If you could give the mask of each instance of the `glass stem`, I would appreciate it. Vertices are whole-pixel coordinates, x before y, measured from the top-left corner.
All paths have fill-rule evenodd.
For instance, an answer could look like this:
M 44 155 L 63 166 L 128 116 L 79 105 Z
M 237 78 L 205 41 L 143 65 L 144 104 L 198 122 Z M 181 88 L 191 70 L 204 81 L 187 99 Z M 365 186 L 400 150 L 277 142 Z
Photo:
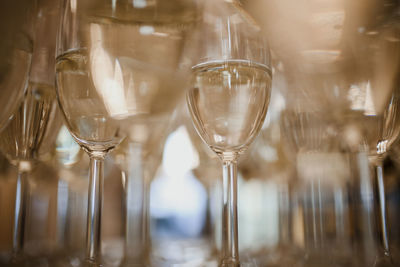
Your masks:
M 142 149 L 140 144 L 131 143 L 129 146 L 130 168 L 125 186 L 126 194 L 126 204 L 125 239 L 125 249 L 124 266 L 149 266 L 150 239 L 149 234 L 149 200 L 150 182 L 146 179 L 145 172 L 146 165 L 142 157 Z
M 86 259 L 90 266 L 99 266 L 100 262 L 101 252 L 101 225 L 103 190 L 103 181 L 104 159 L 105 154 L 97 155 L 90 154 L 90 171 L 88 195 L 88 204 L 87 227 L 86 252 Z
M 16 190 L 15 207 L 14 221 L 13 230 L 13 258 L 17 258 L 20 253 L 22 252 L 23 248 L 25 228 L 26 211 L 28 187 L 27 180 L 28 172 L 19 170 L 18 173 Z
M 382 160 L 378 160 L 378 161 L 375 166 L 378 190 L 379 207 L 380 217 L 380 222 L 383 246 L 384 253 L 386 257 L 391 257 L 390 252 L 388 235 L 387 230 L 387 222 L 386 207 L 385 190 L 384 183 L 383 164 Z
M 222 241 L 222 257 L 220 265 L 222 267 L 240 266 L 238 250 L 238 227 L 237 204 L 237 163 L 235 158 L 230 160 L 223 159 L 223 196 Z

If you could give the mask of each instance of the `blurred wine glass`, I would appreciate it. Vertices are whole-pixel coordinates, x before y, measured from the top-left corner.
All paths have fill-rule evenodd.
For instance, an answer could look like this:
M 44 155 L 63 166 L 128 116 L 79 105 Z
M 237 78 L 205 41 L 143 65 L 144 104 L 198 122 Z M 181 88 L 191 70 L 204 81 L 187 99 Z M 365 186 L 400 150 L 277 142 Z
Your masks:
M 57 168 L 60 184 L 64 185 L 67 189 L 67 202 L 62 208 L 65 217 L 60 220 L 58 227 L 62 233 L 61 240 L 59 245 L 63 248 L 62 253 L 58 254 L 52 263 L 55 266 L 66 266 L 81 265 L 81 261 L 82 251 L 85 247 L 87 205 L 88 171 L 89 158 L 87 155 L 74 140 L 65 125 L 59 131 L 56 142 L 54 160 L 54 164 Z
M 161 163 L 164 144 L 172 125 L 171 118 L 171 114 L 165 114 L 161 116 L 151 116 L 145 120 L 137 121 L 130 126 L 130 131 L 129 135 L 112 154 L 122 172 L 125 205 L 124 224 L 125 231 L 124 242 L 124 258 L 120 266 L 151 266 L 151 261 L 150 208 L 150 185 Z
M 368 151 L 372 163 L 376 168 L 377 186 L 378 190 L 383 252 L 378 257 L 377 266 L 392 265 L 390 257 L 385 210 L 385 198 L 383 182 L 382 161 L 386 152 L 398 135 L 398 114 L 397 101 L 399 60 L 398 55 L 398 3 L 394 1 L 354 1 L 347 3 L 340 1 L 314 1 L 308 2 L 302 1 L 294 3 L 290 1 L 259 1 L 247 2 L 247 6 L 263 25 L 266 32 L 271 38 L 271 47 L 279 59 L 287 66 L 291 65 L 298 72 L 313 74 L 305 78 L 309 80 L 303 91 L 324 109 L 329 111 L 322 119 L 331 121 L 342 133 L 342 146 L 351 151 Z M 314 145 L 326 146 L 325 142 Z M 261 13 L 264 9 L 268 14 Z
M 0 149 L 6 156 L 18 169 L 17 187 L 14 224 L 13 233 L 13 260 L 17 261 L 22 258 L 25 224 L 27 191 L 28 183 L 28 173 L 33 169 L 34 161 L 38 160 L 40 150 L 43 142 L 50 144 L 45 147 L 50 149 L 55 140 L 51 136 L 53 131 L 57 132 L 56 125 L 52 122 L 56 121 L 57 106 L 55 102 L 54 75 L 55 59 L 54 61 L 56 27 L 54 22 L 57 20 L 58 1 L 38 0 L 34 20 L 35 24 L 34 31 L 35 38 L 33 47 L 32 66 L 29 76 L 29 81 L 27 91 L 22 103 L 5 129 L 1 132 L 0 143 Z M 43 147 L 41 151 L 46 152 Z
M 351 259 L 348 254 L 343 254 L 349 252 L 345 243 L 336 245 L 344 240 L 339 232 L 329 234 L 329 221 L 332 220 L 332 224 L 340 229 L 340 225 L 335 225 L 341 217 L 346 219 L 346 214 L 336 214 L 336 210 L 332 212 L 329 208 L 333 206 L 332 200 L 336 190 L 343 192 L 346 182 L 350 177 L 345 153 L 341 150 L 341 144 L 338 137 L 339 133 L 337 124 L 330 115 L 319 102 L 305 94 L 303 88 L 311 88 L 310 81 L 315 82 L 315 79 L 304 78 L 308 76 L 297 72 L 294 77 L 288 84 L 288 89 L 285 95 L 287 105 L 281 115 L 281 125 L 284 149 L 288 157 L 293 163 L 298 181 L 292 191 L 293 197 L 298 199 L 303 218 L 304 244 L 303 258 L 298 254 L 291 254 L 301 262 L 301 266 L 318 266 L 322 265 L 335 266 Z M 318 91 L 319 86 L 313 88 Z
M 32 41 L 33 35 L 33 29 L 35 9 L 35 1 L 22 0 L 12 1 L 3 1 L 0 5 L 0 14 L 2 21 L 0 28 L 0 34 L 2 37 L 0 44 L 0 58 L 1 56 L 0 69 L 0 130 L 4 128 L 21 103 L 24 95 L 26 91 L 31 61 L 33 45 Z
M 351 86 L 349 91 L 350 107 L 350 112 L 347 118 L 348 122 L 346 131 L 348 134 L 346 139 L 350 141 L 351 130 L 357 129 L 356 131 L 361 138 L 361 143 L 366 146 L 371 164 L 375 167 L 376 183 L 378 190 L 378 198 L 380 217 L 380 223 L 379 221 L 383 252 L 378 256 L 375 266 L 394 266 L 393 260 L 390 252 L 386 209 L 386 200 L 383 169 L 383 162 L 387 155 L 388 151 L 399 136 L 400 130 L 400 114 L 399 110 L 400 98 L 400 82 L 399 78 L 400 68 L 400 29 L 399 20 L 391 18 L 382 25 L 367 30 L 358 41 L 365 44 L 363 48 L 357 51 L 358 61 L 358 72 L 354 75 L 358 78 Z
M 205 234 L 208 242 L 208 246 L 206 249 L 210 255 L 208 260 L 215 261 L 218 259 L 218 250 L 220 247 L 220 241 L 221 217 L 219 196 L 221 177 L 220 164 L 218 161 L 218 156 L 212 151 L 208 147 L 199 136 L 191 124 L 192 124 L 191 120 L 189 116 L 185 116 L 183 120 L 190 139 L 191 143 L 198 153 L 199 159 L 198 166 L 192 170 L 192 171 L 195 176 L 205 187 L 207 194 L 208 202 L 206 218 Z
M 261 246 L 249 249 L 248 253 L 262 265 L 273 266 L 289 266 L 298 264 L 303 252 L 295 238 L 296 234 L 293 229 L 296 216 L 296 185 L 298 182 L 295 175 L 295 161 L 293 158 L 294 152 L 287 153 L 285 143 L 286 139 L 284 137 L 286 129 L 282 127 L 281 122 L 282 114 L 287 108 L 287 103 L 282 93 L 288 91 L 286 78 L 279 66 L 275 66 L 273 76 L 270 106 L 263 126 L 258 137 L 254 141 L 250 147 L 248 153 L 241 158 L 238 168 L 246 183 L 258 184 L 258 187 L 262 187 L 266 191 L 273 186 L 277 194 L 278 209 L 276 215 L 273 211 L 273 203 L 271 194 L 264 193 L 263 202 L 259 204 L 263 209 L 252 217 L 260 217 L 264 213 L 264 217 L 258 219 L 254 224 L 257 225 L 258 222 L 267 218 L 276 219 L 278 224 L 276 229 L 267 229 L 270 231 L 277 231 L 277 239 L 274 244 L 274 239 L 270 238 L 262 242 Z M 261 236 L 261 230 L 260 230 L 253 235 Z M 251 229 L 258 228 L 253 226 Z
M 271 81 L 271 72 L 268 45 L 260 35 L 259 28 L 241 8 L 238 1 L 205 1 L 204 6 L 204 19 L 197 34 L 198 51 L 194 66 L 192 68 L 192 84 L 187 96 L 188 107 L 196 130 L 205 143 L 219 156 L 223 164 L 223 201 L 222 246 L 220 258 L 220 266 L 240 266 L 238 244 L 237 205 L 237 160 L 240 154 L 244 152 L 260 130 L 266 114 L 269 102 Z
M 149 120 L 153 117 L 172 112 L 184 91 L 186 81 L 182 64 L 184 43 L 198 16 L 196 0 L 155 1 L 123 1 L 113 2 L 88 0 L 84 1 L 66 0 L 63 5 L 57 49 L 57 96 L 69 130 L 74 138 L 89 155 L 91 159 L 91 164 L 88 209 L 86 261 L 89 266 L 97 266 L 101 265 L 100 239 L 103 181 L 103 161 L 108 152 L 117 146 L 126 135 L 130 136 L 141 122 Z

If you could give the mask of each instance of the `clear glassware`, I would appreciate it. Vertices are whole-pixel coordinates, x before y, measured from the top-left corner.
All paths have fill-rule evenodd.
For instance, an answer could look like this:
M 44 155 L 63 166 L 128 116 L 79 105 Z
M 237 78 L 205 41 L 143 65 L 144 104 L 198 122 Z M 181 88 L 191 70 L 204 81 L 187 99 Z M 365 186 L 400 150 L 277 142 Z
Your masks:
M 259 218 L 264 213 L 263 219 L 253 223 L 262 225 L 261 220 L 269 219 L 278 221 L 275 231 L 277 234 L 277 241 L 273 236 L 265 239 L 260 245 L 262 245 L 257 251 L 253 248 L 249 250 L 249 254 L 263 266 L 295 266 L 300 263 L 303 255 L 302 247 L 298 243 L 295 237 L 300 234 L 292 229 L 294 227 L 296 215 L 296 186 L 298 182 L 295 173 L 296 166 L 295 161 L 292 157 L 294 153 L 286 154 L 283 135 L 285 131 L 281 124 L 281 116 L 287 105 L 282 93 L 286 91 L 288 86 L 284 73 L 276 66 L 274 73 L 269 110 L 259 136 L 254 141 L 250 147 L 248 153 L 240 160 L 238 168 L 244 180 L 254 184 L 259 183 L 264 186 L 265 196 L 262 200 L 262 210 L 256 213 Z M 278 204 L 273 201 L 270 191 L 278 192 L 276 197 Z M 266 229 L 264 234 L 272 235 L 273 230 L 268 228 L 269 234 Z M 274 205 L 277 205 L 277 213 L 274 213 Z
M 240 266 L 238 242 L 237 207 L 237 159 L 248 147 L 260 130 L 266 114 L 269 102 L 271 81 L 270 57 L 267 43 L 260 33 L 259 28 L 241 8 L 237 1 L 205 1 L 204 6 L 204 19 L 197 34 L 195 41 L 198 46 L 197 58 L 192 69 L 192 84 L 187 96 L 188 107 L 196 130 L 205 143 L 219 156 L 223 164 L 223 207 L 222 246 L 220 266 Z
M 338 128 L 331 116 L 324 111 L 322 107 L 300 89 L 303 85 L 306 89 L 310 87 L 298 81 L 302 79 L 298 77 L 292 81 L 297 81 L 295 84 L 289 83 L 286 98 L 286 107 L 281 116 L 281 127 L 283 139 L 283 147 L 288 157 L 293 163 L 297 180 L 293 186 L 292 197 L 296 198 L 302 215 L 302 256 L 298 255 L 297 261 L 301 262 L 300 266 L 334 266 L 342 264 L 343 260 L 348 260 L 352 257 L 342 257 L 344 251 L 349 253 L 345 246 L 346 237 L 341 236 L 340 233 L 328 229 L 335 225 L 339 230 L 346 228 L 334 223 L 343 218 L 348 220 L 348 213 L 336 214 L 337 210 L 331 208 L 336 205 L 335 198 L 336 191 L 345 195 L 345 185 L 350 178 L 349 167 L 346 161 L 346 154 L 342 151 L 338 136 Z M 340 199 L 339 207 L 344 201 Z M 309 82 L 315 79 L 304 79 Z
M 58 171 L 60 184 L 64 184 L 67 188 L 67 193 L 68 197 L 67 204 L 63 208 L 66 214 L 64 219 L 60 223 L 59 228 L 62 233 L 62 239 L 61 244 L 63 251 L 51 262 L 56 266 L 78 266 L 82 265 L 82 255 L 85 248 L 87 208 L 88 177 L 89 171 L 87 167 L 89 164 L 89 157 L 80 147 L 69 133 L 64 125 L 59 132 L 56 144 L 55 164 Z
M 33 47 L 33 27 L 36 1 L 20 0 L 10 2 L 4 0 L 0 5 L 0 15 L 2 18 L 2 22 L 0 26 L 0 34 L 2 37 L 0 44 L 0 55 L 1 59 L 0 66 L 0 130 L 4 128 L 18 108 L 22 101 L 27 88 L 28 77 L 31 64 L 31 60 Z
M 218 157 L 202 140 L 192 126 L 191 118 L 185 116 L 184 121 L 185 128 L 187 129 L 191 142 L 198 154 L 199 158 L 199 165 L 194 169 L 192 171 L 195 176 L 204 186 L 206 190 L 208 199 L 205 236 L 208 242 L 208 248 L 209 254 L 208 261 L 212 262 L 216 264 L 218 261 L 218 251 L 220 243 L 221 215 L 220 212 L 221 207 L 219 190 L 221 192 L 220 183 L 222 176 L 220 169 L 221 169 Z
M 60 232 L 58 227 L 62 224 L 61 218 L 63 202 L 62 188 L 59 187 L 58 171 L 51 160 L 44 160 L 37 161 L 27 180 L 27 189 L 28 187 L 27 197 L 24 239 L 24 253 L 27 259 L 23 266 L 36 266 L 40 267 L 44 266 L 53 265 L 51 263 L 53 256 L 60 252 L 61 247 L 63 244 L 60 240 Z
M 379 222 L 382 245 L 382 249 L 377 257 L 375 266 L 395 266 L 390 251 L 387 219 L 387 215 L 385 187 L 385 182 L 383 170 L 383 162 L 387 155 L 388 151 L 394 142 L 398 139 L 400 132 L 400 116 L 399 112 L 400 98 L 399 76 L 400 70 L 399 60 L 400 52 L 400 27 L 398 18 L 392 17 L 386 22 L 379 26 L 367 30 L 365 34 L 360 37 L 359 43 L 362 42 L 366 44 L 364 48 L 358 51 L 360 70 L 357 76 L 358 80 L 351 87 L 349 94 L 351 101 L 351 110 L 349 117 L 348 127 L 357 128 L 361 137 L 361 142 L 366 145 L 371 165 L 374 166 L 378 198 L 380 218 Z
M 140 122 L 138 121 L 130 127 L 130 135 L 119 146 L 113 153 L 113 156 L 122 173 L 123 180 L 125 212 L 124 216 L 125 220 L 124 225 L 124 257 L 120 266 L 151 266 L 151 255 L 150 202 L 150 185 L 161 163 L 164 143 L 171 127 L 171 121 L 170 114 L 165 114 L 162 116 L 154 116 Z
M 57 18 L 58 2 L 56 1 L 39 0 L 35 11 L 34 22 L 35 23 L 34 32 L 35 38 L 33 48 L 32 63 L 32 67 L 29 74 L 29 80 L 27 92 L 19 108 L 11 120 L 1 133 L 0 142 L 0 149 L 6 156 L 18 169 L 17 187 L 15 213 L 13 233 L 13 261 L 17 262 L 23 258 L 23 250 L 27 194 L 28 186 L 28 176 L 34 166 L 34 161 L 38 160 L 39 154 L 39 150 L 44 141 L 48 144 L 47 149 L 56 141 L 46 134 L 56 130 L 53 123 L 57 111 L 57 107 L 55 99 L 54 78 L 55 73 L 54 70 L 55 62 L 54 58 L 56 30 L 55 22 Z M 42 149 L 43 153 L 47 152 Z
M 289 98 L 293 98 L 294 103 L 288 104 L 291 108 L 283 113 L 283 123 L 285 130 L 285 134 L 290 136 L 287 141 L 289 146 L 296 147 L 297 151 L 329 151 L 334 148 L 340 153 L 347 153 L 352 156 L 364 154 L 368 154 L 372 166 L 376 168 L 376 177 L 378 192 L 378 198 L 381 222 L 376 224 L 382 227 L 381 231 L 383 243 L 382 250 L 376 250 L 377 258 L 376 266 L 392 266 L 392 262 L 389 251 L 384 201 L 385 197 L 383 181 L 382 162 L 386 151 L 380 149 L 381 144 L 390 145 L 398 137 L 398 117 L 397 112 L 398 90 L 396 85 L 390 82 L 390 72 L 386 70 L 387 83 L 392 89 L 384 88 L 379 92 L 383 92 L 387 89 L 388 95 L 384 100 L 385 104 L 379 105 L 379 98 L 370 98 L 366 95 L 373 93 L 372 87 L 367 88 L 376 82 L 375 77 L 380 73 L 375 69 L 367 71 L 360 68 L 360 72 L 355 74 L 346 73 L 339 69 L 329 74 L 322 74 L 317 72 L 312 75 L 308 74 L 292 79 L 298 84 L 291 87 L 297 88 L 301 96 L 291 93 Z M 351 102 L 347 107 L 343 107 L 335 112 L 329 113 L 321 103 L 321 97 L 318 93 L 320 88 L 335 90 L 334 87 L 348 88 Z M 382 46 L 374 44 L 372 50 L 381 49 Z M 379 65 L 375 58 L 363 56 Z M 357 161 L 353 160 L 352 169 L 357 168 Z M 305 104 L 297 103 L 303 96 Z M 350 76 L 354 84 L 345 79 Z M 393 51 L 388 50 L 382 53 L 390 52 L 393 56 Z M 379 107 L 383 108 L 379 111 L 373 107 Z M 379 59 L 385 60 L 381 53 Z M 369 101 L 373 101 L 375 103 L 370 106 Z M 312 87 L 317 92 L 313 94 Z M 375 66 L 369 63 L 368 67 Z M 319 162 L 317 157 L 314 162 Z M 369 172 L 368 168 L 363 172 Z M 302 87 L 307 89 L 303 91 Z
M 17 171 L 4 155 L 0 152 L 0 199 L 1 197 L 0 206 L 0 215 L 2 219 L 1 224 L 1 230 L 0 237 L 1 235 L 0 264 L 2 266 L 6 266 L 10 264 L 12 257 L 12 240 L 13 238 L 12 233 L 13 223 L 14 219 L 12 215 L 14 214 L 14 202 L 16 190 L 16 181 Z
M 353 266 L 374 266 L 378 255 L 382 252 L 382 244 L 379 231 L 378 230 L 380 221 L 376 219 L 379 218 L 379 210 L 377 208 L 376 179 L 374 175 L 374 167 L 370 164 L 367 151 L 355 151 L 350 153 L 349 158 L 351 162 L 351 166 L 352 178 L 349 184 L 351 189 L 350 200 L 351 198 L 350 207 L 354 220 L 351 236 L 354 240 L 353 257 L 355 258 Z
M 59 177 L 58 186 L 58 221 L 57 225 L 58 241 L 57 243 L 59 250 L 51 255 L 50 262 L 50 266 L 57 266 L 61 267 L 72 266 L 85 266 L 85 261 L 84 254 L 85 250 L 86 228 L 89 175 L 88 165 L 90 160 L 87 154 L 80 147 L 69 133 L 66 127 L 64 126 L 58 137 L 56 151 L 54 158 L 54 164 L 57 168 Z M 122 259 L 123 253 L 123 244 L 121 236 L 122 232 L 122 211 L 123 204 L 121 200 L 122 190 L 121 177 L 121 173 L 111 157 L 106 157 L 104 164 L 104 199 L 102 235 L 102 258 L 104 266 L 117 266 Z
M 397 108 L 398 96 L 398 3 L 390 1 L 353 1 L 350 6 L 341 1 L 332 1 L 328 3 L 311 2 L 273 1 L 253 1 L 248 1 L 247 6 L 258 19 L 271 38 L 271 46 L 275 53 L 285 64 L 294 67 L 294 71 L 313 74 L 309 76 L 308 89 L 304 86 L 303 93 L 329 111 L 329 119 L 337 124 L 343 133 L 342 142 L 350 151 L 369 152 L 371 163 L 376 168 L 376 180 L 379 196 L 380 221 L 382 237 L 382 255 L 378 255 L 377 266 L 392 265 L 386 226 L 384 181 L 382 167 L 382 159 L 399 134 Z
M 83 1 L 65 0 L 63 4 L 57 48 L 56 70 L 57 96 L 69 130 L 77 142 L 90 156 L 91 165 L 88 205 L 86 263 L 90 266 L 101 266 L 101 238 L 100 234 L 101 222 L 103 180 L 103 161 L 108 152 L 117 146 L 126 135 L 130 136 L 136 124 L 154 117 L 172 112 L 184 91 L 186 80 L 185 72 L 181 66 L 184 43 L 198 17 L 197 4 L 195 0 L 151 1 L 99 1 L 89 0 Z

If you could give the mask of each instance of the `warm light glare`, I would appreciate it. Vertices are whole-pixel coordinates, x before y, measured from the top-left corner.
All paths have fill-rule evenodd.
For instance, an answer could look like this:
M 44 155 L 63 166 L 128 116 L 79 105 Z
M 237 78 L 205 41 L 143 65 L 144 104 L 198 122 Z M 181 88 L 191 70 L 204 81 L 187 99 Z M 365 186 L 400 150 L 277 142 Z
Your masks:
M 94 85 L 97 91 L 103 100 L 108 113 L 112 117 L 117 118 L 124 118 L 128 115 L 128 111 L 125 99 L 123 73 L 118 59 L 113 63 L 110 57 L 102 46 L 102 35 L 100 26 L 92 23 L 91 28 L 91 33 L 92 47 L 90 57 L 90 66 L 92 70 L 92 76 Z
M 132 3 L 135 8 L 143 8 L 147 7 L 147 1 L 145 0 L 133 0 L 133 2 Z
M 59 155 L 59 160 L 62 164 L 66 165 L 70 165 L 76 162 L 77 161 L 77 157 L 80 150 L 80 146 L 76 143 L 71 135 L 68 130 L 66 126 L 62 126 L 58 134 L 56 141 L 56 150 Z
M 196 168 L 199 164 L 199 156 L 197 152 L 191 143 L 190 138 L 185 127 L 181 126 L 174 132 L 170 135 L 166 141 L 162 165 L 167 175 L 171 177 L 177 178 L 181 177 L 190 170 Z
M 71 0 L 70 5 L 71 11 L 72 13 L 76 13 L 77 4 L 77 0 Z
M 350 102 L 350 106 L 352 110 L 356 110 L 361 111 L 367 116 L 373 116 L 377 115 L 377 112 L 374 104 L 372 90 L 371 86 L 370 81 L 368 81 L 355 85 L 351 85 L 351 86 L 348 92 L 348 98 Z
M 151 189 L 151 215 L 155 219 L 171 220 L 175 228 L 170 230 L 172 235 L 175 234 L 190 237 L 198 236 L 202 231 L 205 221 L 205 214 L 207 202 L 207 193 L 203 185 L 196 179 L 191 170 L 199 166 L 199 157 L 190 140 L 189 136 L 185 127 L 181 126 L 168 137 L 165 146 L 162 167 L 162 171 L 158 177 L 153 181 Z

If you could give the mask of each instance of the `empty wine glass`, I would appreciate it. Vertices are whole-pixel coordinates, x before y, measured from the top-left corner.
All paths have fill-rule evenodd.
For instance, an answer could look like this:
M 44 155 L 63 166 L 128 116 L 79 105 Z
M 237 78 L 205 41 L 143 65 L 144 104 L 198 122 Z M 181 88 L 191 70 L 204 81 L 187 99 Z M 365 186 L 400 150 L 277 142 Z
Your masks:
M 38 160 L 39 150 L 44 140 L 50 144 L 54 141 L 45 136 L 53 125 L 49 123 L 51 118 L 55 116 L 57 106 L 55 100 L 54 77 L 54 68 L 55 62 L 54 57 L 56 28 L 54 22 L 57 16 L 58 2 L 56 1 L 39 0 L 34 18 L 35 24 L 34 32 L 35 36 L 32 59 L 32 68 L 29 75 L 29 83 L 27 92 L 19 108 L 6 128 L 1 132 L 0 141 L 0 149 L 18 169 L 18 173 L 13 234 L 13 260 L 18 262 L 22 255 L 24 236 L 24 228 L 26 210 L 27 184 L 28 173 L 32 170 L 34 160 Z M 23 72 L 19 75 L 25 75 Z
M 347 115 L 347 128 L 358 129 L 361 143 L 366 146 L 371 164 L 375 170 L 376 182 L 378 197 L 380 217 L 380 230 L 382 242 L 382 251 L 378 257 L 375 266 L 394 266 L 390 251 L 387 224 L 385 193 L 383 167 L 383 163 L 388 151 L 400 134 L 400 116 L 399 112 L 400 98 L 400 86 L 399 82 L 400 64 L 400 26 L 397 18 L 390 20 L 377 27 L 372 28 L 367 30 L 355 43 L 364 43 L 364 48 L 357 51 L 358 61 L 358 71 L 353 75 L 356 77 L 355 81 L 350 87 L 349 93 L 350 105 L 350 111 Z
M 271 241 L 266 239 L 263 243 L 263 247 L 256 252 L 250 252 L 261 265 L 282 266 L 294 266 L 299 263 L 303 252 L 295 238 L 295 234 L 292 230 L 296 215 L 290 214 L 295 212 L 296 193 L 295 189 L 298 181 L 295 179 L 295 167 L 294 160 L 289 161 L 284 149 L 284 141 L 283 137 L 285 130 L 280 123 L 281 116 L 286 107 L 286 103 L 282 93 L 287 90 L 288 85 L 284 75 L 277 66 L 274 70 L 274 77 L 272 83 L 271 99 L 267 116 L 259 135 L 254 141 L 249 149 L 249 152 L 240 160 L 238 168 L 243 178 L 247 180 L 254 179 L 268 184 L 272 183 L 277 186 L 278 196 L 278 218 L 279 224 L 277 228 L 279 238 L 273 247 Z M 270 199 L 263 200 L 262 206 L 264 211 L 268 210 L 268 216 L 272 216 L 270 210 L 265 206 L 270 204 Z M 289 153 L 292 156 L 296 153 Z
M 350 178 L 347 155 L 342 151 L 338 136 L 338 128 L 331 119 L 325 113 L 318 109 L 312 108 L 309 99 L 296 95 L 282 115 L 282 130 L 288 153 L 294 162 L 297 180 L 294 194 L 302 208 L 303 215 L 304 247 L 303 255 L 298 255 L 297 261 L 302 262 L 302 266 L 319 266 L 323 265 L 330 266 L 348 266 L 351 256 L 347 234 L 349 219 L 349 215 L 344 203 L 346 196 L 346 184 Z M 334 206 L 336 210 L 330 210 Z M 333 226 L 335 232 L 331 231 Z
M 186 38 L 197 19 L 197 4 L 195 0 L 153 1 L 105 1 L 87 0 L 83 1 L 65 0 L 61 16 L 56 63 L 57 96 L 69 130 L 77 142 L 90 156 L 90 176 L 88 206 L 86 262 L 91 266 L 99 266 L 101 262 L 100 237 L 103 183 L 103 159 L 126 135 L 130 135 L 140 121 L 171 112 L 184 91 L 185 81 L 184 71 L 180 71 L 184 44 Z
M 270 57 L 267 43 L 261 35 L 258 27 L 242 9 L 237 1 L 219 1 L 204 1 L 204 20 L 200 27 L 197 40 L 199 47 L 196 63 L 192 68 L 192 84 L 187 96 L 188 107 L 196 130 L 205 143 L 219 156 L 223 164 L 223 212 L 221 266 L 240 266 L 238 244 L 237 205 L 237 159 L 248 147 L 260 130 L 266 114 L 269 102 L 271 81 Z
M 383 253 L 378 258 L 382 259 L 382 264 L 391 265 L 385 215 L 385 202 L 381 163 L 387 150 L 399 134 L 397 109 L 398 65 L 398 3 L 394 1 L 354 1 L 349 5 L 341 1 L 332 1 L 324 3 L 304 1 L 294 3 L 290 1 L 271 1 L 260 0 L 248 2 L 248 7 L 254 12 L 269 35 L 273 36 L 271 46 L 282 61 L 289 65 L 297 65 L 296 71 L 319 73 L 319 78 L 310 80 L 310 87 L 321 86 L 315 90 L 307 90 L 310 97 L 314 98 L 331 112 L 327 115 L 337 123 L 342 132 L 342 145 L 353 151 L 369 151 L 371 163 L 375 167 L 381 214 L 380 218 L 382 227 Z

